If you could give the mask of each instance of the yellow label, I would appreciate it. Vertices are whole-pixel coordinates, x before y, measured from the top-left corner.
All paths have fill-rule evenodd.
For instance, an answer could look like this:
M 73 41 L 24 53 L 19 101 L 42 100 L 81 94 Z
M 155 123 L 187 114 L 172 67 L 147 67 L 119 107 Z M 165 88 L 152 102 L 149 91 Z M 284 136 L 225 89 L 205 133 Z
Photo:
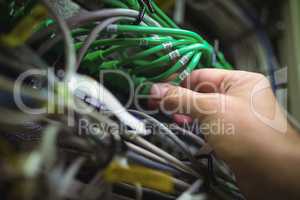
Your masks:
M 169 193 L 173 193 L 174 191 L 174 184 L 171 176 L 165 173 L 160 172 L 156 170 L 154 170 L 140 166 L 134 165 L 132 165 L 127 168 L 120 165 L 115 162 L 113 162 L 106 170 L 104 176 L 105 180 L 112 183 L 121 182 L 132 184 L 139 184 L 147 188 L 154 189 L 162 192 Z
M 21 20 L 11 32 L 6 35 L 2 35 L 0 38 L 0 41 L 6 45 L 12 47 L 16 47 L 26 42 L 33 32 L 35 27 L 43 20 L 46 18 L 48 13 L 46 8 L 45 7 L 41 5 L 36 5 L 33 9 L 30 15 L 26 16 L 23 20 Z

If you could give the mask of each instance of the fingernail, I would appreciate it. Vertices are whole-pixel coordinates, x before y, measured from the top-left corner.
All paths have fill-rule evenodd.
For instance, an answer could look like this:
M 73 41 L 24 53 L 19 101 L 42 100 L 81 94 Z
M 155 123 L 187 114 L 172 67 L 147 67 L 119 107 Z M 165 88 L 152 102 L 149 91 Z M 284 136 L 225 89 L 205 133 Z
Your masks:
M 151 91 L 151 95 L 152 99 L 161 99 L 166 96 L 167 93 L 170 87 L 170 85 L 165 83 L 161 83 L 163 84 L 154 84 L 152 87 Z
M 174 114 L 173 116 L 173 120 L 179 125 L 183 125 L 190 124 L 194 121 L 193 120 L 190 116 L 178 114 Z

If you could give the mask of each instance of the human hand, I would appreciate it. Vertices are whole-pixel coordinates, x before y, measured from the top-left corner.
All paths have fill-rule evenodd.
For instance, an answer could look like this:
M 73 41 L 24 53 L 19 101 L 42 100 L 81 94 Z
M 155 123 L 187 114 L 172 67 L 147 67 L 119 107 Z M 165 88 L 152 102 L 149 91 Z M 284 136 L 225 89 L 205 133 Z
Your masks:
M 275 171 L 291 171 L 287 166 L 282 164 L 285 159 L 290 162 L 293 156 L 298 157 L 298 152 L 295 156 L 299 146 L 299 138 L 296 132 L 290 127 L 284 114 L 274 96 L 267 78 L 260 74 L 240 71 L 234 71 L 214 69 L 202 69 L 192 73 L 184 82 L 181 87 L 177 87 L 167 84 L 157 84 L 152 87 L 152 97 L 150 103 L 151 107 L 159 107 L 163 111 L 173 115 L 176 122 L 181 123 L 193 120 L 199 122 L 203 134 L 218 156 L 223 159 L 231 166 L 237 177 L 240 187 L 248 197 L 262 197 L 262 193 L 268 194 L 275 188 L 270 186 L 269 191 L 265 184 L 271 185 L 279 181 L 282 189 L 283 187 L 281 182 L 287 183 L 285 187 L 289 185 L 291 178 L 295 175 L 290 172 L 280 175 L 274 175 Z M 264 191 L 260 192 L 256 189 L 261 183 Z M 260 180 L 260 184 L 257 184 L 257 180 Z M 265 176 L 265 180 L 260 178 Z

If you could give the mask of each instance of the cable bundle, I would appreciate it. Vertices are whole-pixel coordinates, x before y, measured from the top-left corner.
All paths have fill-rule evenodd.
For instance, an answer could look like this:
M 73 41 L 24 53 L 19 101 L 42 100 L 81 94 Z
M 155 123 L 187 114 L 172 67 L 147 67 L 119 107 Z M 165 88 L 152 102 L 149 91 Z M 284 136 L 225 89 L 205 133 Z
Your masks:
M 73 37 L 78 42 L 74 45 L 78 51 L 77 62 L 77 66 L 84 70 L 88 71 L 89 75 L 98 76 L 101 70 L 120 70 L 130 75 L 133 80 L 136 88 L 146 82 L 158 82 L 166 80 L 173 74 L 178 74 L 172 84 L 179 84 L 194 70 L 203 67 L 210 67 L 230 69 L 230 65 L 225 59 L 222 53 L 218 52 L 206 41 L 196 33 L 178 28 L 172 20 L 156 5 L 154 1 L 133 0 L 129 1 L 114 0 L 112 1 L 104 1 L 106 7 L 118 7 L 118 9 L 104 9 L 97 11 L 91 11 L 82 13 L 70 19 L 69 23 L 73 28 Z M 117 84 L 112 80 L 108 81 L 123 90 L 126 90 L 126 84 Z M 147 84 L 140 93 L 147 94 L 152 84 Z M 87 37 L 82 43 L 79 38 L 83 36 Z
M 41 137 L 31 150 L 15 152 L 1 144 L 9 139 L 0 139 L 1 166 L 4 170 L 4 181 L 0 181 L 1 185 L 9 186 L 9 190 L 0 186 L 0 191 L 10 199 L 16 189 L 23 185 L 31 185 L 26 191 L 18 191 L 18 199 L 119 199 L 187 199 L 191 198 L 206 199 L 207 194 L 222 199 L 244 199 L 235 185 L 235 180 L 225 165 L 215 158 L 202 137 L 174 124 L 168 124 L 168 127 L 159 120 L 136 110 L 126 110 L 109 91 L 98 82 L 80 73 L 81 72 L 97 76 L 98 72 L 105 69 L 120 70 L 131 75 L 136 87 L 148 81 L 155 82 L 164 80 L 174 73 L 178 74 L 173 83 L 178 84 L 192 71 L 200 67 L 214 67 L 231 68 L 220 53 L 216 52 L 208 43 L 195 33 L 180 29 L 152 2 L 144 1 L 105 1 L 105 7 L 111 8 L 94 11 L 84 11 L 65 21 L 57 14 L 51 5 L 44 0 L 42 4 L 34 4 L 30 15 L 23 18 L 19 24 L 30 22 L 33 26 L 24 26 L 34 34 L 25 33 L 25 37 L 19 37 L 21 32 L 13 31 L 1 38 L 0 65 L 14 73 L 13 78 L 0 75 L 0 94 L 5 96 L 5 102 L 1 102 L 0 109 L 6 117 L 0 118 L 1 131 L 10 133 L 10 137 L 19 138 L 18 133 L 12 133 L 15 129 L 23 131 L 24 121 L 28 120 L 35 126 L 41 127 L 37 131 Z M 48 69 L 49 65 L 53 67 L 66 69 L 66 74 L 58 77 L 51 71 L 46 78 L 45 73 L 40 76 L 30 76 L 28 81 L 42 80 L 41 86 L 26 84 L 19 92 L 21 96 L 29 97 L 26 102 L 50 109 L 53 113 L 29 116 L 21 111 L 15 106 L 11 109 L 6 98 L 12 96 L 15 78 L 28 69 L 35 69 L 37 73 Z M 81 121 L 70 127 L 66 123 L 70 117 L 66 110 L 74 114 L 75 118 L 84 120 L 85 133 L 80 129 Z M 48 19 L 36 27 L 36 16 L 46 16 L 45 11 L 49 12 L 55 21 Z M 67 103 L 70 99 L 87 105 L 92 111 L 87 113 L 79 106 Z M 62 102 L 48 98 L 45 94 L 66 100 Z M 93 90 L 75 90 L 81 84 Z M 103 104 L 113 115 L 108 115 L 103 109 Z M 100 90 L 102 99 L 92 92 Z M 17 25 L 14 30 L 25 31 Z M 150 88 L 145 88 L 142 93 L 147 93 Z M 121 83 L 117 87 L 127 89 Z M 25 143 L 22 137 L 20 144 Z M 155 142 L 158 138 L 161 145 Z M 118 81 L 111 79 L 112 83 Z M 14 147 L 19 145 L 10 144 Z

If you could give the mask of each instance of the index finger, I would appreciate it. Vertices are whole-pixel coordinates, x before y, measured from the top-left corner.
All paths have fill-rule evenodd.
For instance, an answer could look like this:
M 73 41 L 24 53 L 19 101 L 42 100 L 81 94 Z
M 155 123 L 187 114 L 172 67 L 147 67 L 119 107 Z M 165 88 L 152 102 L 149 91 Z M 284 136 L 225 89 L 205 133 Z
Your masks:
M 189 76 L 183 81 L 182 86 L 183 87 L 193 90 L 197 92 L 208 93 L 214 93 L 219 91 L 220 89 L 221 85 L 226 77 L 235 72 L 235 71 L 220 69 L 200 69 L 191 73 L 191 75 Z

